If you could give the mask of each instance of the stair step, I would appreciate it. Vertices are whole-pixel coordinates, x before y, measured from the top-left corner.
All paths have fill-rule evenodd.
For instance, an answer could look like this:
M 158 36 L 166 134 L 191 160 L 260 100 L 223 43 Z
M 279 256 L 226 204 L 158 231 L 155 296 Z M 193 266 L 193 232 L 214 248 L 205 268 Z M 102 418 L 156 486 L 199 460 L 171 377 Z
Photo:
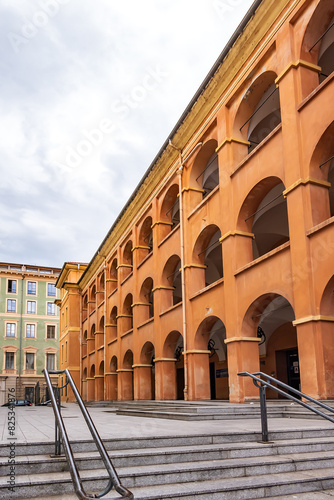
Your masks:
M 296 498 L 315 499 L 323 488 L 334 488 L 333 470 L 330 468 L 313 471 L 284 473 L 257 476 L 255 481 L 253 477 L 232 478 L 206 481 L 194 481 L 183 484 L 173 484 L 130 488 L 136 500 L 165 500 L 170 498 L 174 500 L 188 500 L 208 498 L 215 500 L 246 500 L 264 498 L 273 500 L 277 495 L 277 500 L 292 498 L 294 494 L 302 495 Z M 55 484 L 49 484 L 49 492 L 44 491 L 44 497 L 32 497 L 28 495 L 18 497 L 15 493 L 15 498 L 20 498 L 40 500 L 49 500 L 51 495 L 54 500 L 75 500 L 77 496 L 70 494 L 61 494 L 53 496 L 55 492 Z M 111 492 L 103 498 L 107 500 L 118 500 L 122 497 L 115 492 Z M 90 485 L 97 491 L 96 485 Z M 306 497 L 310 491 L 312 496 Z M 1 498 L 11 498 L 9 495 Z M 50 496 L 45 496 L 48 492 Z
M 117 471 L 119 467 L 131 466 L 169 464 L 199 461 L 268 456 L 275 456 L 294 453 L 302 454 L 314 452 L 319 452 L 329 454 L 334 451 L 334 437 L 332 438 L 318 438 L 316 443 L 312 439 L 281 441 L 266 444 L 260 443 L 244 443 L 216 444 L 187 446 L 125 450 L 113 450 L 108 452 Z M 41 455 L 24 456 L 16 457 L 16 474 L 32 474 L 38 469 L 41 473 L 54 472 L 61 472 L 68 469 L 65 457 L 52 458 L 47 454 Z M 95 452 L 83 452 L 75 453 L 76 464 L 79 470 L 94 469 L 101 468 L 101 459 L 99 453 Z M 0 475 L 7 475 L 7 457 L 0 461 Z
M 147 465 L 136 467 L 119 468 L 117 472 L 123 484 L 130 489 L 137 487 L 170 485 L 180 483 L 186 488 L 187 483 L 196 482 L 200 483 L 212 480 L 218 480 L 222 482 L 232 478 L 236 480 L 244 477 L 248 478 L 252 475 L 254 484 L 263 477 L 272 477 L 284 473 L 289 474 L 297 472 L 304 472 L 312 475 L 318 471 L 326 469 L 333 471 L 334 463 L 334 452 L 321 452 L 314 453 L 268 456 L 241 458 L 179 463 L 171 464 Z M 15 493 L 17 498 L 25 498 L 28 493 L 31 497 L 29 490 L 33 489 L 37 494 L 47 490 L 51 484 L 54 492 L 60 491 L 69 492 L 73 489 L 69 472 L 50 472 L 30 475 L 15 475 Z M 107 475 L 104 469 L 94 469 L 92 470 L 81 470 L 80 475 L 86 490 L 90 487 L 103 490 L 107 481 Z M 0 484 L 1 498 L 9 498 L 7 481 L 8 477 L 4 476 Z

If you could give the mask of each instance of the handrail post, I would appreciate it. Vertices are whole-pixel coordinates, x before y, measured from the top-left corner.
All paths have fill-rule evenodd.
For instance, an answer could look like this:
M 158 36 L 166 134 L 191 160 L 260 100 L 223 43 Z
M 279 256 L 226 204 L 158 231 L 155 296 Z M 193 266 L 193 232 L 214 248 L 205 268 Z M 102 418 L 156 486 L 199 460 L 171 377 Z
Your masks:
M 259 386 L 260 396 L 261 419 L 262 437 L 262 441 L 264 442 L 268 442 L 268 421 L 267 417 L 266 396 L 266 386 Z
M 60 430 L 57 421 L 57 419 L 55 419 L 55 456 L 60 456 L 61 454 L 61 441 Z M 58 385 L 55 389 L 56 395 L 56 402 L 59 410 L 59 414 L 61 412 L 60 397 L 60 389 Z

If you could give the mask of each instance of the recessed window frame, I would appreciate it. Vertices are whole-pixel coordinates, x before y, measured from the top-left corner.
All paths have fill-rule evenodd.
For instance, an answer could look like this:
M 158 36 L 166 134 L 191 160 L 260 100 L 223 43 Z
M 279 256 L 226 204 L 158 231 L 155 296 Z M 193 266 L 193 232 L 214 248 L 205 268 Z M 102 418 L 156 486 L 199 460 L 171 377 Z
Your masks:
M 8 278 L 7 281 L 7 293 L 13 294 L 17 294 L 17 280 L 15 280 Z
M 55 306 L 54 302 L 47 302 L 47 315 L 50 316 L 56 316 L 56 304 Z
M 5 331 L 6 329 L 5 337 L 8 338 L 16 338 L 16 326 L 17 326 L 15 322 L 7 322 L 5 325 Z M 11 332 L 10 333 L 10 334 L 7 333 Z
M 48 282 L 47 285 L 47 297 L 56 297 L 56 291 L 55 284 L 53 283 Z
M 12 351 L 6 351 L 4 354 L 4 369 L 7 370 L 15 370 L 16 364 L 16 352 Z M 9 363 L 8 362 L 10 358 L 12 361 L 12 366 L 8 366 Z
M 16 299 L 7 299 L 6 308 L 6 312 L 9 313 L 16 313 Z
M 37 294 L 37 282 L 35 281 L 27 281 L 27 295 L 32 296 L 30 295 L 36 296 Z
M 25 337 L 31 339 L 36 339 L 37 337 L 37 331 L 36 324 L 34 323 L 26 323 L 25 326 Z
M 56 340 L 57 338 L 57 334 L 56 325 L 54 324 L 47 324 L 46 327 L 46 340 Z M 54 336 L 49 336 L 49 331 L 48 333 L 49 328 L 53 330 L 54 334 Z
M 45 361 L 45 366 L 47 370 L 55 370 L 56 368 L 56 355 L 55 353 L 51 353 L 47 352 L 46 354 Z M 53 363 L 50 363 L 49 365 L 49 360 L 53 360 Z
M 26 307 L 27 314 L 36 314 L 36 301 L 27 300 L 27 309 Z M 30 305 L 31 303 L 31 307 Z
M 25 357 L 24 362 L 25 370 L 30 371 L 35 371 L 36 369 L 36 353 L 27 351 L 29 352 L 25 352 Z M 29 357 L 29 366 L 28 363 L 28 355 Z M 31 366 L 31 358 L 33 362 Z

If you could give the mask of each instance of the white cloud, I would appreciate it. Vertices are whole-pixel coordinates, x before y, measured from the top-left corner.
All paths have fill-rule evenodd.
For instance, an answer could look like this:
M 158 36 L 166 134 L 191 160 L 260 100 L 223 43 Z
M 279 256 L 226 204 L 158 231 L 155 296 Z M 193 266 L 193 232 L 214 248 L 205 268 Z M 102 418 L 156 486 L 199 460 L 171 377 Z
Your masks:
M 0 69 L 2 76 L 0 84 L 0 171 L 2 180 L 0 184 L 0 260 L 61 266 L 65 260 L 89 260 L 146 170 L 181 114 L 252 2 L 248 0 L 221 0 L 219 4 L 213 0 L 182 0 L 178 2 L 146 0 L 139 2 L 135 0 L 86 2 L 78 0 L 2 0 L 0 7 Z M 72 163 L 67 160 L 72 151 Z

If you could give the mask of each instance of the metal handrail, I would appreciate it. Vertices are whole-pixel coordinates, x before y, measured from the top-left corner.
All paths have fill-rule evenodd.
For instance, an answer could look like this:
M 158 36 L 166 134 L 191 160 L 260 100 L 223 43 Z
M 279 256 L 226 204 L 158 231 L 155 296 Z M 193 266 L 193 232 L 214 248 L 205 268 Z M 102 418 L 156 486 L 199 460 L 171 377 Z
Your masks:
M 271 382 L 273 382 L 279 386 L 293 393 L 301 398 L 303 398 L 325 409 L 334 415 L 334 409 L 324 403 L 313 398 L 265 373 L 261 372 L 256 372 L 252 373 L 246 372 L 242 372 L 237 374 L 244 377 L 248 376 L 252 379 L 255 386 L 259 388 L 260 394 L 261 417 L 262 433 L 262 441 L 267 442 L 268 440 L 268 425 L 267 420 L 266 397 L 266 389 L 267 387 L 275 391 L 286 398 L 295 402 L 320 416 L 334 423 L 334 418 L 326 414 L 320 410 L 311 406 L 307 403 L 287 393 L 279 388 L 274 386 Z M 263 380 L 260 376 L 265 378 L 267 380 Z
M 72 481 L 77 495 L 80 500 L 89 500 L 95 498 L 100 498 L 108 493 L 114 487 L 121 496 L 130 500 L 134 499 L 133 494 L 122 485 L 116 471 L 113 466 L 101 439 L 87 410 L 73 380 L 68 370 L 50 370 L 44 369 L 43 371 L 49 391 L 57 425 L 61 434 L 63 446 L 70 470 Z M 103 461 L 109 476 L 109 481 L 107 487 L 103 492 L 90 496 L 86 494 L 83 487 L 74 458 L 71 446 L 68 437 L 61 413 L 56 400 L 49 374 L 65 374 L 89 429 Z

